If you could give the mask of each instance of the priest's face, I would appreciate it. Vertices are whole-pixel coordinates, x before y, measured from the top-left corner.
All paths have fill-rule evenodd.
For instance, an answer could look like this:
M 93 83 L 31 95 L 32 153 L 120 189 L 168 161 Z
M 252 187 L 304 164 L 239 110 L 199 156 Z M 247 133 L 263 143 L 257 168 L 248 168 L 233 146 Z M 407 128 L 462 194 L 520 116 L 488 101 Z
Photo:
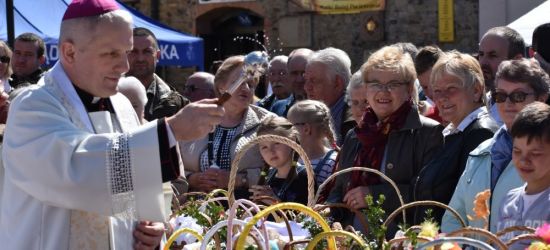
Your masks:
M 132 49 L 133 45 L 133 38 L 131 26 L 127 23 L 111 23 L 103 22 L 98 24 L 95 30 L 92 34 L 82 34 L 92 38 L 88 39 L 79 39 L 73 43 L 75 49 L 70 67 L 72 68 L 70 78 L 75 85 L 96 97 L 108 97 L 117 93 L 117 87 L 119 79 L 129 70 L 128 55 Z

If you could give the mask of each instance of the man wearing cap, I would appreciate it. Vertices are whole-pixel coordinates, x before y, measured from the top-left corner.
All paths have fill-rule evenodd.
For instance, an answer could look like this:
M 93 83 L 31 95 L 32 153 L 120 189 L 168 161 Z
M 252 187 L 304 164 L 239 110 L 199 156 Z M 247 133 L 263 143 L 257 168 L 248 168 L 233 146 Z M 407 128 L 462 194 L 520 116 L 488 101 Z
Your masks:
M 139 249 L 153 249 L 158 246 L 164 229 L 161 222 L 165 220 L 162 191 L 162 184 L 183 175 L 176 145 L 178 141 L 191 140 L 205 136 L 220 121 L 224 111 L 210 100 L 190 104 L 173 116 L 149 122 L 141 126 L 129 101 L 117 91 L 118 81 L 128 69 L 127 55 L 132 49 L 132 20 L 128 12 L 120 10 L 115 0 L 73 0 L 65 13 L 61 26 L 59 45 L 60 61 L 35 85 L 22 93 L 12 102 L 11 111 L 4 138 L 3 155 L 5 174 L 0 215 L 0 241 L 3 249 Z

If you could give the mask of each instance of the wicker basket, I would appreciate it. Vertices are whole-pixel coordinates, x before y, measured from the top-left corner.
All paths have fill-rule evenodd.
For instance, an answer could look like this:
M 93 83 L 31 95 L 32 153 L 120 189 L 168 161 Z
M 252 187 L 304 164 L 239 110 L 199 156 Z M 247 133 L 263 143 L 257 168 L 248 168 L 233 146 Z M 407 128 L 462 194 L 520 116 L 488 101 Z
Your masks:
M 191 229 L 187 228 L 183 228 L 176 231 L 170 236 L 165 245 L 163 249 L 165 250 L 169 250 L 172 245 L 178 237 L 182 234 L 187 233 L 192 235 L 200 241 L 203 241 L 203 237 L 197 232 Z
M 513 226 L 504 229 L 500 231 L 495 234 L 496 236 L 500 237 L 507 233 L 512 232 L 521 231 L 526 232 L 529 234 L 534 234 L 536 230 L 536 229 L 530 227 L 522 226 Z
M 420 245 L 416 248 L 416 250 L 420 250 L 425 249 L 439 245 L 449 242 L 462 244 L 466 244 L 483 250 L 495 250 L 493 247 L 486 243 L 482 241 L 477 240 L 465 237 L 444 237 L 442 238 L 436 239 Z
M 464 227 L 466 228 L 459 229 L 455 231 L 449 233 L 446 235 L 450 237 L 454 236 L 467 235 L 472 235 L 479 236 L 487 238 L 488 242 L 493 243 L 493 245 L 495 245 L 500 249 L 504 249 L 502 250 L 508 249 L 508 248 L 505 243 L 500 240 L 496 235 L 484 229 L 478 228 L 468 227 Z
M 303 205 L 298 203 L 293 203 L 289 202 L 287 203 L 281 203 L 270 206 L 266 208 L 254 216 L 245 226 L 241 234 L 241 237 L 239 237 L 235 246 L 235 249 L 243 249 L 246 237 L 250 231 L 259 220 L 276 210 L 282 211 L 290 209 L 299 211 L 309 216 L 318 222 L 325 233 L 331 231 L 330 227 L 322 217 L 322 216 L 309 207 Z M 336 245 L 333 237 L 329 237 L 328 241 L 329 243 L 329 249 L 336 250 Z
M 367 249 L 367 244 L 357 235 L 350 232 L 339 230 L 335 231 L 325 232 L 320 233 L 313 238 L 309 243 L 306 248 L 306 250 L 313 250 L 320 240 L 321 240 L 327 237 L 331 237 L 344 236 L 351 238 L 357 242 L 363 249 Z
M 351 167 L 339 171 L 334 173 L 325 180 L 318 188 L 317 192 L 315 196 L 315 200 L 318 200 L 319 196 L 326 185 L 335 178 L 340 175 L 346 173 L 354 171 L 360 171 L 367 172 L 375 174 L 379 176 L 390 184 L 394 189 L 395 190 L 398 197 L 401 205 L 404 206 L 404 202 L 401 194 L 397 186 L 394 181 L 381 172 L 377 170 L 369 168 L 363 167 Z M 403 221 L 405 222 L 406 220 L 405 215 L 405 211 L 403 211 Z
M 466 224 L 457 211 L 450 207 L 442 203 L 435 201 L 431 201 L 427 200 L 425 201 L 417 201 L 405 204 L 398 208 L 390 214 L 386 220 L 383 224 L 383 225 L 388 226 L 391 221 L 400 213 L 405 211 L 407 209 L 416 206 L 437 206 L 445 209 L 449 211 L 455 216 L 462 226 L 462 227 L 466 227 Z
M 287 138 L 281 136 L 273 135 L 263 135 L 257 137 L 246 144 L 242 148 L 236 155 L 232 163 L 228 184 L 229 202 L 230 207 L 235 200 L 234 194 L 236 178 L 240 161 L 247 151 L 257 144 L 264 142 L 276 142 L 284 144 L 290 147 L 299 154 L 299 155 L 304 162 L 307 174 L 308 180 L 308 206 L 313 207 L 315 203 L 314 195 L 315 175 L 310 161 L 302 147 L 295 142 Z
M 509 247 L 513 245 L 518 242 L 527 240 L 532 241 L 537 241 L 546 242 L 540 236 L 533 234 L 521 234 L 523 235 L 519 235 L 511 239 L 507 242 L 506 241 L 506 246 Z

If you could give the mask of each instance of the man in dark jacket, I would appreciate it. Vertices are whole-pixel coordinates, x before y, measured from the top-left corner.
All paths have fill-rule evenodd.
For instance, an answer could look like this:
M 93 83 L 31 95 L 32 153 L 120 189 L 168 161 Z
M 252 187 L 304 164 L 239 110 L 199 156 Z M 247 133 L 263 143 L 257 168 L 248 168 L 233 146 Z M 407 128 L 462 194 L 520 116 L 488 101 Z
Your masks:
M 23 33 L 16 38 L 14 44 L 14 51 L 12 60 L 13 62 L 13 74 L 9 83 L 12 88 L 16 88 L 23 83 L 27 82 L 35 85 L 44 73 L 40 67 L 45 61 L 45 46 L 43 40 L 38 35 L 31 33 Z
M 186 105 L 189 101 L 178 93 L 175 89 L 163 81 L 159 76 L 155 74 L 156 63 L 160 57 L 160 51 L 156 37 L 151 31 L 145 28 L 135 28 L 133 31 L 134 45 L 132 50 L 128 57 L 130 68 L 127 75 L 137 77 L 145 87 L 147 91 L 147 101 L 144 112 L 145 119 L 149 121 L 156 119 L 173 115 Z

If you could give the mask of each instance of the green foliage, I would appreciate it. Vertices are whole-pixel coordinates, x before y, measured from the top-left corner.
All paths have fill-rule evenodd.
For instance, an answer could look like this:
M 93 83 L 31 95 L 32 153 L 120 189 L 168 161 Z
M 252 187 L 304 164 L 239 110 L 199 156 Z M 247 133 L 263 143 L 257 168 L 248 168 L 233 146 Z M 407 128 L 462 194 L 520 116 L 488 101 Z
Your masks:
M 197 220 L 197 224 L 207 229 L 207 230 L 220 221 L 224 220 L 226 216 L 225 212 L 225 208 L 217 203 L 211 202 L 207 205 L 203 214 L 199 209 L 201 205 L 204 201 L 200 200 L 195 200 L 192 196 L 181 208 L 181 209 L 176 212 L 178 215 L 182 215 L 189 216 Z M 227 235 L 227 228 L 224 227 L 218 231 L 218 234 L 221 239 L 225 239 Z M 207 218 L 207 217 L 211 219 L 211 223 Z
M 369 227 L 369 229 L 366 235 L 363 235 L 364 240 L 368 243 L 369 247 L 374 250 L 385 249 L 389 247 L 385 245 L 385 236 L 387 229 L 383 224 L 385 216 L 385 212 L 382 206 L 385 200 L 385 196 L 381 194 L 375 202 L 374 199 L 370 194 L 365 197 L 365 201 L 367 208 L 361 210 L 366 216 Z

